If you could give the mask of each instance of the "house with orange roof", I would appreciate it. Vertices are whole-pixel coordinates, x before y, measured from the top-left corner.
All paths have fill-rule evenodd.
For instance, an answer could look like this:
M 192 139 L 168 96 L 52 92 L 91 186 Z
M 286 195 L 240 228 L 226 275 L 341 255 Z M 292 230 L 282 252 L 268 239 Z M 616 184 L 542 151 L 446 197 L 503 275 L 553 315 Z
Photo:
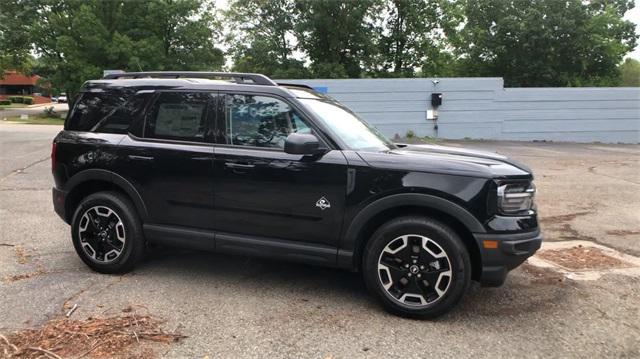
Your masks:
M 29 96 L 34 98 L 34 104 L 51 102 L 49 96 L 43 96 L 43 93 L 48 92 L 48 85 L 42 83 L 40 75 L 26 75 L 17 71 L 11 70 L 5 70 L 4 76 L 0 77 L 0 99 L 18 95 Z

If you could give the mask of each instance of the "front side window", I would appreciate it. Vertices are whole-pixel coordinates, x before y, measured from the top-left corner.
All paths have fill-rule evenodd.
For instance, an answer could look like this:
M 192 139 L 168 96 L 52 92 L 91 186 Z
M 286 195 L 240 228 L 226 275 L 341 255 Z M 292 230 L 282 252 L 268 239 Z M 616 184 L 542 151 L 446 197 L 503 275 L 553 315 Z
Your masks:
M 300 133 L 311 133 L 311 129 L 293 108 L 284 101 L 268 96 L 263 96 L 240 94 L 227 94 L 224 98 L 224 123 L 219 123 L 219 131 L 222 135 L 218 142 L 231 145 L 272 148 L 283 149 L 285 141 L 288 135 L 295 132 Z
M 153 107 L 147 120 L 147 125 L 145 133 L 145 137 L 163 139 L 199 142 L 204 142 L 209 130 L 207 118 L 207 108 L 211 94 L 194 92 L 166 92 L 160 94 Z

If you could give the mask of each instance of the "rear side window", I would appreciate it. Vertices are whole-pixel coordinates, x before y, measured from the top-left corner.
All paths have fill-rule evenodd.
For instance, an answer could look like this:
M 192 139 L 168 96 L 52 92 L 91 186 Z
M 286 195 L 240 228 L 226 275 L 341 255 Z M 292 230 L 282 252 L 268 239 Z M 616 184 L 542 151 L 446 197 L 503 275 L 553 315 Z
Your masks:
M 196 92 L 163 92 L 158 97 L 147 119 L 147 127 L 145 131 L 145 137 L 152 138 L 198 142 L 204 142 L 209 134 L 210 128 L 208 119 L 208 105 L 211 98 L 211 94 Z
M 80 94 L 65 124 L 65 129 L 75 131 L 85 131 L 123 134 L 129 132 L 129 127 L 136 112 L 143 106 L 144 96 L 132 96 L 134 91 L 106 91 L 104 92 L 87 92 Z

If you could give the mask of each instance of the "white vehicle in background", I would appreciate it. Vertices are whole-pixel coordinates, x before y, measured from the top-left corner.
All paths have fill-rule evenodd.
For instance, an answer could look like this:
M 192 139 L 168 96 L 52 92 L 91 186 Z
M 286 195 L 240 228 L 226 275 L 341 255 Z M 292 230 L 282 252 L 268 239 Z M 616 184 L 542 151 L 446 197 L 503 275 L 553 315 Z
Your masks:
M 57 98 L 57 103 L 68 103 L 68 101 L 66 93 L 61 93 Z

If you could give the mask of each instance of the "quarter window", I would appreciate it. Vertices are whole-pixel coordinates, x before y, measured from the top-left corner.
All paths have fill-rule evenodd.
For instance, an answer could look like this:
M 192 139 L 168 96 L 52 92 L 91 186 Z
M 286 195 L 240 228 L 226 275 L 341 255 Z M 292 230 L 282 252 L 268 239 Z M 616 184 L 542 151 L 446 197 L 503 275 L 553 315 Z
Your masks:
M 187 141 L 204 142 L 209 133 L 209 128 L 207 117 L 207 106 L 211 96 L 206 93 L 182 92 L 176 92 L 174 93 L 166 92 L 160 94 L 147 120 L 147 128 L 144 137 Z
M 65 129 L 73 131 L 85 131 L 122 134 L 127 133 L 130 124 L 133 118 L 136 104 L 129 99 L 133 96 L 133 90 L 124 89 L 126 90 L 111 90 L 96 92 L 86 92 L 81 94 L 74 105 L 65 124 Z
M 224 115 L 224 123 L 219 124 L 219 131 L 218 142 L 232 145 L 283 149 L 285 140 L 288 135 L 295 132 L 302 133 L 311 133 L 311 129 L 294 109 L 284 101 L 272 97 L 240 94 L 227 94 L 225 98 Z

